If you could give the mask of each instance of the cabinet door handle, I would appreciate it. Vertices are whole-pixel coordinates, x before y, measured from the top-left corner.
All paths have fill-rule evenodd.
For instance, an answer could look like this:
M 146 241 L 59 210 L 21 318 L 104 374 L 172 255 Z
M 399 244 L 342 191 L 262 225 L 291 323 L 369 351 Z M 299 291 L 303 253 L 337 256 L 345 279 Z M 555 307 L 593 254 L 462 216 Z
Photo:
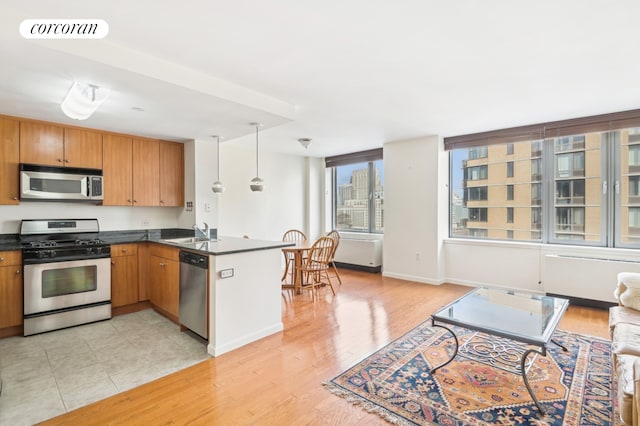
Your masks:
M 166 266 L 164 265 L 166 264 L 162 262 L 161 261 L 159 265 L 162 267 Z
M 57 158 L 56 161 L 58 162 L 62 162 L 64 161 L 60 158 Z
M 117 263 L 115 261 L 111 261 L 111 265 L 115 265 Z
M 127 252 L 127 250 L 128 249 L 124 248 L 120 250 L 123 252 Z
M 18 197 L 15 196 L 11 198 L 14 200 L 18 200 Z
M 0 257 L 0 262 L 5 260 L 4 259 L 3 257 Z
M 137 203 L 137 200 L 133 199 L 133 203 Z
M 64 160 L 65 163 L 69 163 L 70 161 L 67 159 Z
M 16 270 L 16 274 L 18 274 L 18 276 L 21 272 L 21 270 Z

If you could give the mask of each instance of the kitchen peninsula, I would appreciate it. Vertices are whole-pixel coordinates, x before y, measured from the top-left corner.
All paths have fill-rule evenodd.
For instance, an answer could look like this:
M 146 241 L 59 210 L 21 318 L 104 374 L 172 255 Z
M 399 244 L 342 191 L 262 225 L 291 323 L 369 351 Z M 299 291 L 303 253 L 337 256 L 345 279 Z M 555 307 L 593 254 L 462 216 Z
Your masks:
M 208 352 L 213 356 L 218 356 L 244 345 L 282 330 L 283 326 L 281 318 L 281 248 L 292 243 L 257 240 L 223 236 L 216 240 L 175 245 L 181 249 L 209 255 L 209 284 L 208 288 L 209 314 L 209 337 Z

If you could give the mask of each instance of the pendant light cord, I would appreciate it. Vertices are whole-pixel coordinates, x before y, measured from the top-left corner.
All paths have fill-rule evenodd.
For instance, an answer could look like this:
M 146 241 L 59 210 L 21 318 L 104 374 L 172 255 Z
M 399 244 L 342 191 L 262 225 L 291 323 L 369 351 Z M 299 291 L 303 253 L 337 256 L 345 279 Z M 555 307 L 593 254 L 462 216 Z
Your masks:
M 256 125 L 256 176 L 259 176 L 258 159 L 258 131 L 259 127 L 260 126 Z
M 220 179 L 220 154 L 219 156 L 220 151 L 219 148 L 220 138 L 219 136 L 215 137 L 217 138 L 217 180 L 219 183 Z

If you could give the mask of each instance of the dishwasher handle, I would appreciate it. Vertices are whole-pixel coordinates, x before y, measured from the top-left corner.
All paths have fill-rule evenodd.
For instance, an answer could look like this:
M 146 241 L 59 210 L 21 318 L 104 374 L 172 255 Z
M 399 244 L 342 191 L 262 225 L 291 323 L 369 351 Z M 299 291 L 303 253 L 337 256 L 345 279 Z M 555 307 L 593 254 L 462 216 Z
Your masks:
M 186 263 L 192 266 L 197 267 L 204 269 L 208 269 L 209 261 L 208 256 L 198 254 L 190 252 L 184 251 L 180 251 L 179 258 L 181 263 Z

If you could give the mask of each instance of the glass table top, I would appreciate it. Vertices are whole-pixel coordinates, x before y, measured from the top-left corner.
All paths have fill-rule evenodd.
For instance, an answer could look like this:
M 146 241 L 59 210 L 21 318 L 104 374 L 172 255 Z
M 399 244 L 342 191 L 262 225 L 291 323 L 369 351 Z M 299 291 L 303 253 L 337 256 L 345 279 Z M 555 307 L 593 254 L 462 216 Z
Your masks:
M 477 288 L 432 315 L 432 321 L 461 326 L 468 329 L 475 330 L 532 344 L 542 346 L 548 343 L 557 325 L 568 306 L 568 299 L 503 289 L 485 288 Z

